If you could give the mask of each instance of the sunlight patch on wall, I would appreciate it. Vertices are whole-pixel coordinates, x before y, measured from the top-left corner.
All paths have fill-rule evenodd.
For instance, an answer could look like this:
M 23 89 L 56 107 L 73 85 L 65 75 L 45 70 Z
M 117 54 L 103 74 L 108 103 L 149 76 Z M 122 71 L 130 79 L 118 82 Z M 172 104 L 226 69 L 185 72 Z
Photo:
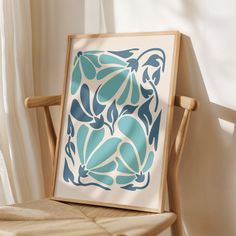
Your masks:
M 233 136 L 234 131 L 235 127 L 235 124 L 231 122 L 227 121 L 223 119 L 219 119 L 221 118 L 217 119 L 219 120 L 220 128 L 221 126 L 222 130 L 224 130 L 224 131 L 232 136 Z

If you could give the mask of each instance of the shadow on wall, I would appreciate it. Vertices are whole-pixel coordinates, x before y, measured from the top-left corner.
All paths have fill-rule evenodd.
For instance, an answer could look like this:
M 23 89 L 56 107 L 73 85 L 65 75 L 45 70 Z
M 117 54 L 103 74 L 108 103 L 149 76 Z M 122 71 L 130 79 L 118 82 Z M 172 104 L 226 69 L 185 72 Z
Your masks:
M 186 35 L 182 35 L 178 76 L 177 90 L 177 94 L 185 95 L 197 98 L 200 103 L 200 106 L 197 112 L 193 114 L 185 147 L 180 171 L 183 215 L 186 235 L 202 235 L 213 236 L 232 235 L 232 232 L 236 232 L 236 227 L 234 221 L 236 214 L 235 205 L 231 205 L 234 201 L 234 188 L 233 183 L 236 161 L 232 154 L 236 152 L 236 140 L 234 127 L 236 122 L 236 113 L 235 111 L 210 102 L 190 38 Z

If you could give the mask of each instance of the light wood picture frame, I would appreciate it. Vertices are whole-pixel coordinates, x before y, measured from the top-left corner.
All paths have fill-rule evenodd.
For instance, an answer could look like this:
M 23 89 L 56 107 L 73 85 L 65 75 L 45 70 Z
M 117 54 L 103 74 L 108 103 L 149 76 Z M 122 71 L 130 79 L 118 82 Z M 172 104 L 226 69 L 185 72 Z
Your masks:
M 66 63 L 64 88 L 61 117 L 61 125 L 57 142 L 52 199 L 63 201 L 73 202 L 154 212 L 162 212 L 164 204 L 164 189 L 165 185 L 169 150 L 170 134 L 172 123 L 180 40 L 181 34 L 175 30 L 165 32 L 131 33 L 76 35 L 68 36 L 67 56 Z

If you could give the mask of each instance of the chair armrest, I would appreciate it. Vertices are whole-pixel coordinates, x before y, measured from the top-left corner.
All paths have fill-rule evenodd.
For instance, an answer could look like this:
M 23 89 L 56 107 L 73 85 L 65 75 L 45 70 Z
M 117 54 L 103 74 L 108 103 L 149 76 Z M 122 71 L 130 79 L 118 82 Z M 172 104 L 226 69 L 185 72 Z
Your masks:
M 175 102 L 174 100 L 175 106 L 181 107 L 181 108 L 193 111 L 197 110 L 197 109 L 199 105 L 198 101 L 196 99 L 185 96 L 175 96 Z
M 60 95 L 56 95 L 52 96 L 41 96 L 27 97 L 25 100 L 25 106 L 28 108 L 44 107 L 57 105 L 61 105 L 61 100 L 62 96 Z
M 62 96 L 60 95 L 56 95 L 52 96 L 41 96 L 27 97 L 25 100 L 25 106 L 28 108 L 32 108 L 50 106 L 61 105 L 61 100 Z M 185 96 L 175 96 L 175 102 L 174 100 L 175 105 L 184 109 L 191 110 L 193 111 L 197 109 L 198 105 L 199 105 L 197 100 L 196 99 Z

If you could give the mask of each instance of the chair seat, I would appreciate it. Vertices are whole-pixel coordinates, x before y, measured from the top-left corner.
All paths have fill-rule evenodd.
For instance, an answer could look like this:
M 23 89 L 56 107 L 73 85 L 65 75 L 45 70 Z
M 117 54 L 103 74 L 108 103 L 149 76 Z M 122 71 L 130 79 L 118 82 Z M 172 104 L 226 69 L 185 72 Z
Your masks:
M 147 213 L 137 211 L 116 209 L 112 208 L 70 203 L 63 203 L 47 199 L 37 201 L 9 206 L 0 207 L 0 235 L 64 235 L 68 236 L 83 235 L 146 235 L 157 235 L 171 225 L 175 221 L 176 217 L 175 213 L 168 212 L 160 214 Z

